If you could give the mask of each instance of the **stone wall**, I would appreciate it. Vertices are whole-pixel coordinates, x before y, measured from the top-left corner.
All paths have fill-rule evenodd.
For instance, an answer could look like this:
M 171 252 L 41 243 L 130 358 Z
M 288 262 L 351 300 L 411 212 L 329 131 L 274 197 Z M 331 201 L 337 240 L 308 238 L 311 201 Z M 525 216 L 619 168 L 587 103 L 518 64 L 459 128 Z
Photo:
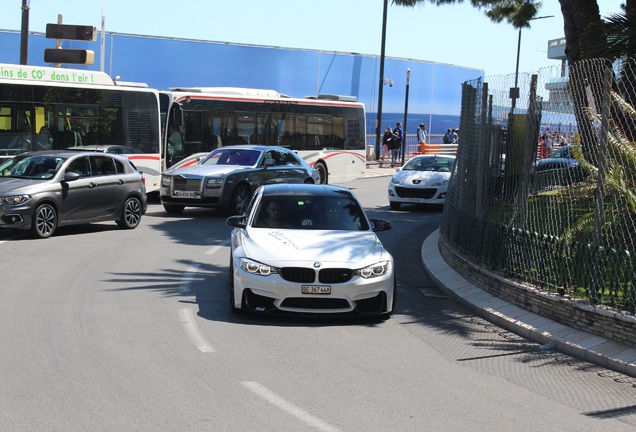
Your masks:
M 566 294 L 562 296 L 542 291 L 532 286 L 508 279 L 479 266 L 471 262 L 446 244 L 440 236 L 439 247 L 442 256 L 451 267 L 465 278 L 481 289 L 510 303 L 523 308 L 536 314 L 576 329 L 607 338 L 628 346 L 636 346 L 636 317 L 603 307 L 596 307 L 585 301 L 572 299 Z

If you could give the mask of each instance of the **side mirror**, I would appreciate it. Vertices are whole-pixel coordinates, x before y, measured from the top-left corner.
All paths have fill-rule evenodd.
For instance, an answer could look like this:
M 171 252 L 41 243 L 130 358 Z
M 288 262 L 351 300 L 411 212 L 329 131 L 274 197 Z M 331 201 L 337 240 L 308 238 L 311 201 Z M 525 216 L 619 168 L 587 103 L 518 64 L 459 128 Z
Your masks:
M 81 177 L 80 176 L 78 173 L 74 172 L 68 172 L 64 174 L 63 180 L 68 182 L 77 180 Z
M 391 229 L 391 225 L 388 221 L 377 219 L 371 219 L 370 221 L 372 225 L 372 228 L 373 232 L 386 231 Z
M 266 168 L 268 167 L 275 166 L 275 160 L 270 158 L 266 159 L 265 159 L 264 163 L 264 167 Z
M 244 215 L 235 215 L 237 216 L 232 216 L 227 219 L 226 221 L 226 225 L 236 228 L 245 228 L 246 226 L 246 216 Z
M 173 124 L 177 126 L 185 124 L 184 113 L 182 108 L 180 104 L 176 104 L 173 106 L 172 117 Z

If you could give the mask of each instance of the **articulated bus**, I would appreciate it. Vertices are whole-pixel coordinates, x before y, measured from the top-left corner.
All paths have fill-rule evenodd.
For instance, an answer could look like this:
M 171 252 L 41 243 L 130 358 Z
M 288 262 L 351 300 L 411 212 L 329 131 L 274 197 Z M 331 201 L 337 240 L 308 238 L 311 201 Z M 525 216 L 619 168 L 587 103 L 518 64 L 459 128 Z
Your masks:
M 365 118 L 364 105 L 349 97 L 328 95 L 306 98 L 292 98 L 271 90 L 219 87 L 202 88 L 174 88 L 161 94 L 161 107 L 165 130 L 164 151 L 164 169 L 195 163 L 198 156 L 222 146 L 246 144 L 276 145 L 294 150 L 320 173 L 321 182 L 341 183 L 361 177 L 366 168 Z M 170 138 L 177 132 L 180 144 L 176 146 Z
M 0 64 L 0 158 L 8 158 L 27 151 L 70 148 L 103 151 L 126 154 L 143 174 L 146 180 L 147 193 L 158 191 L 161 171 L 160 149 L 161 145 L 161 129 L 159 106 L 159 93 L 140 84 L 115 82 L 106 73 L 73 69 Z

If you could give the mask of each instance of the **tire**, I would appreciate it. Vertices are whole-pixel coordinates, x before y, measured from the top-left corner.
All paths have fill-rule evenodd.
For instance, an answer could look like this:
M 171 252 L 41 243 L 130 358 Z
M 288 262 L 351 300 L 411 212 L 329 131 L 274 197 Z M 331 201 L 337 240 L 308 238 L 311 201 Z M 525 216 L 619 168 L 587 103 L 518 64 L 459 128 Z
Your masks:
M 236 187 L 232 195 L 230 206 L 230 212 L 234 215 L 241 215 L 246 211 L 251 195 L 250 189 L 244 184 L 240 184 L 236 186 Z
M 185 208 L 185 206 L 181 205 L 167 204 L 163 204 L 163 206 L 166 212 L 170 214 L 179 214 L 183 212 Z
M 318 172 L 320 177 L 319 184 L 328 184 L 328 174 L 327 169 L 324 163 L 322 162 L 317 162 L 314 166 L 314 167 Z
M 392 201 L 390 201 L 390 208 L 395 210 L 400 209 L 401 205 L 401 203 Z
M 33 237 L 41 239 L 48 238 L 52 236 L 57 228 L 58 220 L 56 209 L 51 204 L 44 203 L 37 207 L 33 215 L 31 229 L 30 231 Z
M 135 229 L 140 223 L 141 218 L 143 213 L 143 207 L 141 202 L 139 198 L 135 197 L 129 197 L 124 203 L 120 220 L 116 221 L 118 226 L 123 229 Z

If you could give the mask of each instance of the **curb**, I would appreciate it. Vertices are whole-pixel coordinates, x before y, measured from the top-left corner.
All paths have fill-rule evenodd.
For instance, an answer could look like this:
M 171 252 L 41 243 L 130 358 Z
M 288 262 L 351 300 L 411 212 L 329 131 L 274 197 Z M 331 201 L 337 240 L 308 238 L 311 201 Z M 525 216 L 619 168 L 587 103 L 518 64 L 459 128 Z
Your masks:
M 422 246 L 421 253 L 423 267 L 436 285 L 444 294 L 460 303 L 484 319 L 504 329 L 542 345 L 543 349 L 555 348 L 559 351 L 581 360 L 634 377 L 636 377 L 636 348 L 618 343 L 609 339 L 583 332 L 553 321 L 507 302 L 482 290 L 455 271 L 442 257 L 438 247 L 439 229 L 426 238 Z

